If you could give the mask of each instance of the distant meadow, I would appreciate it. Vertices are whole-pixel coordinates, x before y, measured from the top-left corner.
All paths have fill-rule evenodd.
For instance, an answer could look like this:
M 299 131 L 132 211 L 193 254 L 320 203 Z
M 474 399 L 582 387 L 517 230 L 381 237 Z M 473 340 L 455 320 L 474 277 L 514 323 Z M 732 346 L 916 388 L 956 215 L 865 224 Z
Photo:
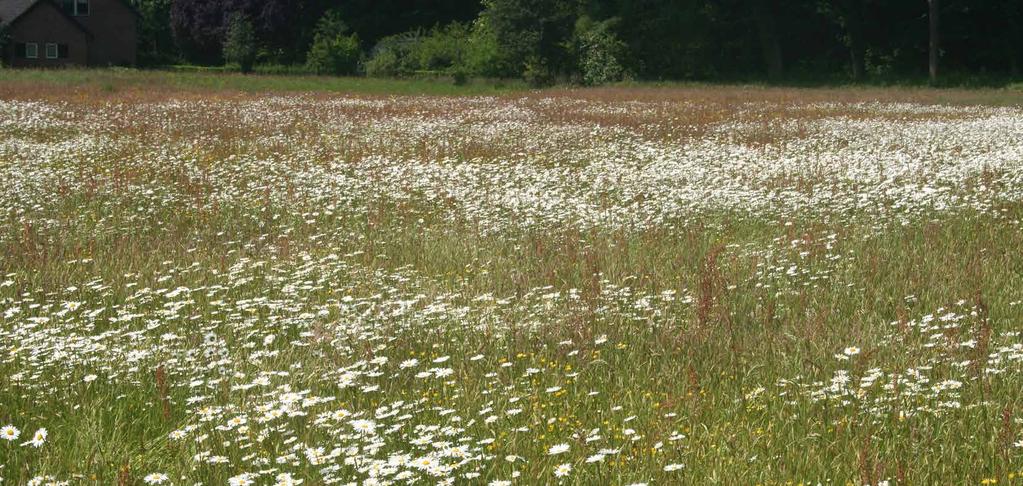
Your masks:
M 0 97 L 0 476 L 2 484 L 233 485 L 541 484 L 564 485 L 811 485 L 1018 484 L 1023 473 L 1023 111 L 1002 92 L 827 90 L 691 86 L 475 92 L 470 96 L 295 91 L 264 84 L 253 90 L 212 89 L 202 76 L 138 74 L 131 83 L 64 85 L 32 83 L 28 73 L 15 75 Z

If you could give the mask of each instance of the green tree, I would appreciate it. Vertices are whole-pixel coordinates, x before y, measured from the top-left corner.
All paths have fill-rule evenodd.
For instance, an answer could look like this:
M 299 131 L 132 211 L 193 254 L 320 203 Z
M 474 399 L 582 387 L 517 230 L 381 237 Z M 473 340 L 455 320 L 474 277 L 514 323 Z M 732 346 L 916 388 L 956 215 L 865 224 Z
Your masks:
M 516 72 L 507 65 L 507 60 L 501 57 L 502 51 L 495 35 L 489 27 L 486 18 L 481 16 L 473 22 L 467 41 L 465 63 L 464 68 L 469 72 L 476 75 L 491 77 L 497 77 Z
M 417 50 L 425 34 L 420 29 L 410 31 L 386 37 L 380 40 L 373 49 L 365 65 L 366 73 L 371 76 L 404 76 L 412 74 L 416 71 L 421 69 Z
M 251 22 L 247 17 L 240 13 L 233 13 L 229 20 L 223 48 L 224 61 L 237 64 L 243 73 L 251 72 L 256 57 L 257 51 L 255 31 Z
M 930 83 L 937 82 L 940 53 L 940 14 L 941 8 L 939 0 L 927 0 L 928 6 L 928 30 L 929 34 L 928 41 L 928 69 Z
M 1019 56 L 1023 40 L 1023 6 L 1018 1 L 1012 0 L 1002 0 L 1002 13 L 1006 21 L 1006 29 L 1004 29 L 1002 39 L 1010 75 L 1015 77 L 1019 75 L 1020 71 L 1020 61 Z
M 753 0 L 750 4 L 753 15 L 754 23 L 757 29 L 762 54 L 769 79 L 776 80 L 781 78 L 784 73 L 784 59 L 777 19 L 778 2 L 774 0 Z
M 443 73 L 452 75 L 459 82 L 465 82 L 470 74 L 476 74 L 470 61 L 472 45 L 472 32 L 469 26 L 458 22 L 454 22 L 444 26 L 437 26 L 426 32 L 416 30 L 381 39 L 373 49 L 365 65 L 366 74 L 372 76 L 404 76 L 419 73 Z
M 865 56 L 867 49 L 866 41 L 864 37 L 864 0 L 818 0 L 818 11 L 842 29 L 841 36 L 841 41 L 849 50 L 851 73 L 854 80 L 861 80 L 864 76 L 866 71 Z
M 578 67 L 584 83 L 588 85 L 599 85 L 623 80 L 627 75 L 627 71 L 624 65 L 627 52 L 627 45 L 619 38 L 614 30 L 618 22 L 618 17 L 602 21 L 594 21 L 587 16 L 582 16 L 576 23 L 574 44 L 578 59 Z
M 360 43 L 357 34 L 346 35 L 348 27 L 337 11 L 329 11 L 318 21 L 312 44 L 306 56 L 306 64 L 307 68 L 319 74 L 351 75 L 357 72 L 361 54 Z
M 416 48 L 416 55 L 420 69 L 431 71 L 449 71 L 456 67 L 464 66 L 468 44 L 468 40 L 470 33 L 469 28 L 464 24 L 454 22 L 442 27 L 434 27 L 426 36 L 422 37 Z
M 500 70 L 499 74 L 512 76 L 521 75 L 531 79 L 546 82 L 559 73 L 565 73 L 573 68 L 571 58 L 566 47 L 570 42 L 580 7 L 579 2 L 571 0 L 484 0 L 484 10 L 480 16 L 499 50 L 493 61 L 499 63 Z
M 139 65 L 156 65 L 172 63 L 178 61 L 181 56 L 175 44 L 171 27 L 170 14 L 172 0 L 132 0 L 131 4 L 139 14 L 138 31 L 138 49 Z
M 729 22 L 721 22 L 720 8 L 714 8 L 708 0 L 675 0 L 668 2 L 653 0 L 593 0 L 587 3 L 587 16 L 594 20 L 619 18 L 611 31 L 626 47 L 626 52 L 620 60 L 631 71 L 642 77 L 660 79 L 708 78 L 713 76 L 723 59 L 738 63 L 734 56 L 729 59 L 725 52 L 730 50 L 719 42 L 719 38 L 736 43 L 738 37 Z

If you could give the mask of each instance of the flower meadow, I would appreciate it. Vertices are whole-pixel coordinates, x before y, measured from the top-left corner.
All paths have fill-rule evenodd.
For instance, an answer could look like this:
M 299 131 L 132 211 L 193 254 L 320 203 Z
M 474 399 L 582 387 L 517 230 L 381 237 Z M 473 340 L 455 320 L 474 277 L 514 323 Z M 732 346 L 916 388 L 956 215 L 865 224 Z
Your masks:
M 543 484 L 586 485 L 764 484 L 769 485 L 1023 484 L 1023 109 L 915 97 L 730 89 L 546 91 L 489 97 L 370 96 L 288 93 L 39 91 L 0 102 L 0 484 L 234 485 Z

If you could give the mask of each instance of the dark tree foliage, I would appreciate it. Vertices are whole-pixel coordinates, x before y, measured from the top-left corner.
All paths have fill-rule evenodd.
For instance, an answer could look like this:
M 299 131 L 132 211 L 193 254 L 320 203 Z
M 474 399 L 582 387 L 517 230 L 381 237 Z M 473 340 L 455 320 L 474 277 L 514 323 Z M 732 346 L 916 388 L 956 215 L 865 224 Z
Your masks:
M 305 11 L 307 11 L 310 30 L 321 15 L 330 10 L 335 10 L 339 12 L 353 32 L 372 44 L 384 37 L 420 28 L 427 29 L 452 22 L 469 22 L 476 18 L 482 8 L 480 0 L 307 0 Z
M 179 53 L 175 47 L 174 39 L 169 20 L 172 0 L 132 0 L 132 5 L 139 14 L 139 43 L 138 47 L 139 61 L 140 65 L 160 65 L 173 63 L 179 60 Z
M 256 56 L 257 43 L 254 28 L 251 22 L 243 13 L 235 12 L 230 16 L 224 42 L 223 55 L 226 62 L 237 64 L 243 73 L 251 72 Z
M 142 15 L 140 54 L 148 64 L 179 59 L 201 63 L 219 63 L 229 16 L 240 12 L 252 21 L 260 54 L 257 62 L 302 64 L 312 44 L 318 20 L 333 11 L 358 38 L 362 56 L 373 64 L 374 52 L 395 58 L 377 58 L 373 67 L 396 66 L 396 72 L 439 69 L 476 75 L 526 77 L 537 82 L 560 80 L 592 82 L 596 79 L 617 79 L 620 72 L 641 79 L 782 79 L 823 76 L 857 80 L 891 76 L 927 76 L 929 67 L 932 37 L 940 42 L 935 53 L 941 76 L 953 73 L 1018 74 L 1023 60 L 1023 0 L 737 0 L 132 0 Z M 395 42 L 410 36 L 417 39 L 406 55 Z M 435 62 L 427 51 L 445 54 Z M 602 69 L 601 58 L 615 65 Z M 397 59 L 402 55 L 418 57 L 410 60 Z M 931 19 L 941 19 L 932 30 Z
M 598 18 L 618 18 L 617 28 L 629 51 L 626 61 L 640 76 L 648 78 L 687 78 L 712 76 L 716 71 L 713 60 L 717 35 L 712 28 L 713 8 L 700 0 L 680 0 L 676 2 L 663 2 L 656 0 L 607 0 L 602 2 L 592 2 L 588 7 L 591 16 Z
M 565 73 L 570 67 L 568 54 L 564 47 L 571 37 L 579 9 L 579 2 L 574 0 L 485 0 L 481 17 L 493 34 L 500 51 L 500 61 L 504 64 L 503 69 L 509 74 L 513 74 L 532 71 L 538 77 Z
M 229 18 L 236 13 L 242 14 L 252 22 L 258 40 L 266 46 L 287 51 L 292 55 L 296 46 L 291 43 L 297 33 L 297 25 L 302 17 L 303 2 L 299 0 L 173 0 L 170 12 L 170 24 L 179 47 L 187 58 L 200 62 L 218 62 L 222 46 L 227 30 Z
M 329 11 L 321 17 L 317 24 L 313 42 L 306 56 L 306 67 L 318 74 L 328 74 L 349 75 L 356 72 L 360 56 L 358 36 L 354 34 L 348 35 L 349 28 L 337 11 Z

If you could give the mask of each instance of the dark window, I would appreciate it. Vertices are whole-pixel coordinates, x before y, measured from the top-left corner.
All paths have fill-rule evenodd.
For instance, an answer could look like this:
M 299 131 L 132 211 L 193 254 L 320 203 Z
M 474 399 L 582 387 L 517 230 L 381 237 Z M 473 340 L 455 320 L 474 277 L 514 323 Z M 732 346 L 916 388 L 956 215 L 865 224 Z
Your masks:
M 23 57 L 30 59 L 34 59 L 38 58 L 38 43 L 29 42 L 25 44 L 25 56 Z
M 62 8 L 68 15 L 77 16 L 82 16 L 89 15 L 90 11 L 90 7 L 89 0 L 61 0 L 60 4 Z
M 59 44 L 58 47 L 58 57 L 64 59 L 69 57 L 69 48 L 68 44 Z

